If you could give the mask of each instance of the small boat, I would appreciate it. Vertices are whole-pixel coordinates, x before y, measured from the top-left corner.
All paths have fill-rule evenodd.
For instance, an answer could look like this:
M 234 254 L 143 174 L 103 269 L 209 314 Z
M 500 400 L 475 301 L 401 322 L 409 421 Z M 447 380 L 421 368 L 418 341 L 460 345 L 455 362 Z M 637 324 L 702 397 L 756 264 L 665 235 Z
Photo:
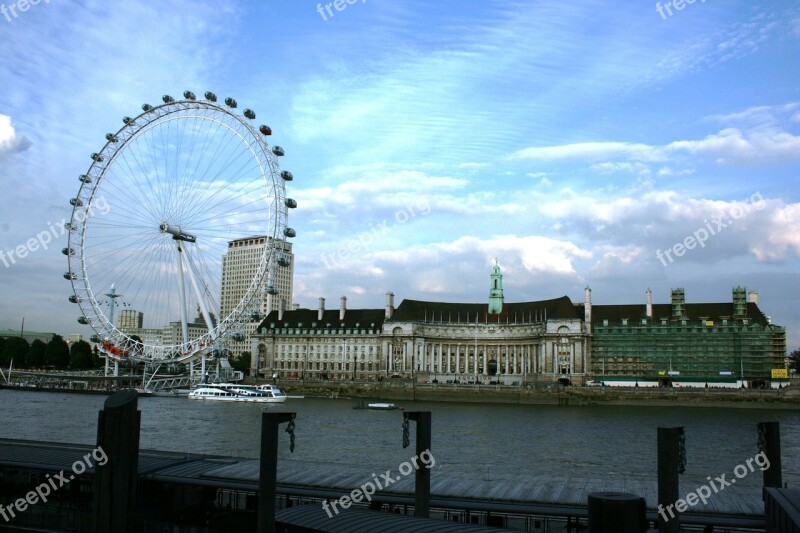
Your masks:
M 379 402 L 371 403 L 366 403 L 362 400 L 353 407 L 353 409 L 361 409 L 384 410 L 401 410 L 404 408 L 399 407 L 392 403 L 383 403 Z

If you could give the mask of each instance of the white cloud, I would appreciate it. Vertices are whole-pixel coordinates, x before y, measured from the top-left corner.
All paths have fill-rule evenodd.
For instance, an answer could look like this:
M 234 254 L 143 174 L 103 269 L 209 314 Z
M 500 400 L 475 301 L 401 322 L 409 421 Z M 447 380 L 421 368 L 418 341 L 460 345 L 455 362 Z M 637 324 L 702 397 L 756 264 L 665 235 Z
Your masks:
M 614 158 L 619 157 L 644 161 L 655 161 L 664 159 L 663 153 L 655 147 L 644 144 L 621 142 L 585 142 L 563 145 L 525 148 L 511 154 L 510 159 L 522 159 L 546 161 L 567 160 L 593 160 Z
M 784 131 L 769 130 L 765 131 L 761 130 L 744 133 L 736 128 L 729 128 L 698 141 L 676 141 L 666 146 L 666 150 L 673 153 L 680 152 L 687 152 L 693 154 L 708 154 L 717 157 L 717 162 L 725 164 L 738 163 L 750 164 L 757 163 L 770 163 L 800 160 L 800 137 Z
M 12 124 L 11 117 L 6 115 L 0 114 L 0 161 L 8 154 L 17 153 L 24 151 L 31 146 L 31 142 L 22 135 L 17 132 Z
M 749 164 L 800 161 L 800 136 L 775 126 L 766 127 L 762 125 L 746 130 L 733 127 L 723 129 L 700 140 L 679 140 L 661 146 L 624 142 L 590 142 L 540 147 L 530 147 L 516 151 L 509 156 L 512 160 L 516 159 L 538 161 L 590 161 L 616 159 L 624 162 L 604 162 L 593 165 L 591 170 L 601 172 L 626 171 L 646 175 L 650 172 L 644 163 L 665 161 L 692 155 L 714 157 L 718 164 Z
M 640 162 L 605 162 L 592 165 L 591 170 L 601 174 L 628 173 L 643 177 L 651 176 L 652 172 L 651 169 L 646 165 Z

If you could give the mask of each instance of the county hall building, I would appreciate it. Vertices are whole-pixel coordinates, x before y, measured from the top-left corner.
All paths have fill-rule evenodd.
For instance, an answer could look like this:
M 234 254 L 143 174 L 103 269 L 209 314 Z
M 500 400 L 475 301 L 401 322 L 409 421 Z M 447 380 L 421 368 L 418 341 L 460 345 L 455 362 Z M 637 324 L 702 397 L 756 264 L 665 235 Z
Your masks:
M 317 309 L 285 310 L 285 305 L 267 315 L 251 339 L 253 374 L 284 379 L 377 381 L 396 377 L 434 383 L 498 383 L 516 385 L 537 382 L 583 385 L 589 382 L 633 386 L 777 386 L 785 376 L 785 329 L 774 324 L 759 310 L 757 295 L 736 287 L 729 303 L 685 304 L 683 289 L 672 290 L 670 304 L 652 304 L 649 288 L 641 305 L 592 305 L 591 290 L 586 287 L 584 301 L 576 304 L 566 296 L 547 300 L 512 303 L 504 302 L 501 270 L 496 264 L 491 274 L 488 303 L 456 303 L 404 300 L 395 308 L 394 295 L 388 292 L 385 309 L 348 309 L 343 296 L 338 309 L 327 309 L 321 297 Z

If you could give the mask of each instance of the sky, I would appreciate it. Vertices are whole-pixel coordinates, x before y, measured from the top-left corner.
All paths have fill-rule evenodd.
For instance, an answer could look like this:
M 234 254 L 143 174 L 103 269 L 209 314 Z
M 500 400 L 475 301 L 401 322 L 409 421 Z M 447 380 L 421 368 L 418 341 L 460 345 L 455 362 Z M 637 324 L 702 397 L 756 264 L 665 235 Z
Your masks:
M 295 175 L 286 192 L 299 203 L 288 224 L 295 229 L 294 302 L 314 309 L 322 296 L 334 307 L 344 294 L 351 308 L 383 308 L 388 290 L 401 299 L 465 302 L 488 302 L 489 275 L 496 258 L 503 271 L 506 302 L 568 297 L 580 303 L 588 285 L 595 304 L 642 304 L 649 287 L 656 303 L 668 303 L 671 288 L 685 288 L 687 303 L 730 302 L 733 286 L 759 291 L 760 307 L 776 324 L 786 326 L 790 350 L 800 346 L 800 3 L 788 0 L 741 1 L 701 0 L 676 6 L 649 1 L 357 0 L 330 5 L 305 0 L 126 2 L 43 0 L 23 11 L 7 0 L 0 9 L 0 252 L 0 329 L 25 329 L 91 335 L 69 297 L 61 222 L 69 219 L 80 176 L 124 116 L 139 114 L 143 102 L 159 103 L 163 93 L 179 97 L 186 90 L 234 97 L 273 129 L 272 141 L 286 149 L 280 165 Z M 7 253 L 48 230 L 58 239 L 11 262 Z

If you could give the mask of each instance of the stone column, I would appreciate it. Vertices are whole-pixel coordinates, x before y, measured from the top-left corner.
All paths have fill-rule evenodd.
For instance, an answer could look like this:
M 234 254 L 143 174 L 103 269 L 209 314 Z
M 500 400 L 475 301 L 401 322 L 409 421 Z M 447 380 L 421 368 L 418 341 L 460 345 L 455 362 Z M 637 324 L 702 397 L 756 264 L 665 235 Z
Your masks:
M 447 361 L 446 368 L 446 372 L 448 375 L 451 374 L 451 348 L 449 343 L 447 346 L 447 356 L 446 354 Z

